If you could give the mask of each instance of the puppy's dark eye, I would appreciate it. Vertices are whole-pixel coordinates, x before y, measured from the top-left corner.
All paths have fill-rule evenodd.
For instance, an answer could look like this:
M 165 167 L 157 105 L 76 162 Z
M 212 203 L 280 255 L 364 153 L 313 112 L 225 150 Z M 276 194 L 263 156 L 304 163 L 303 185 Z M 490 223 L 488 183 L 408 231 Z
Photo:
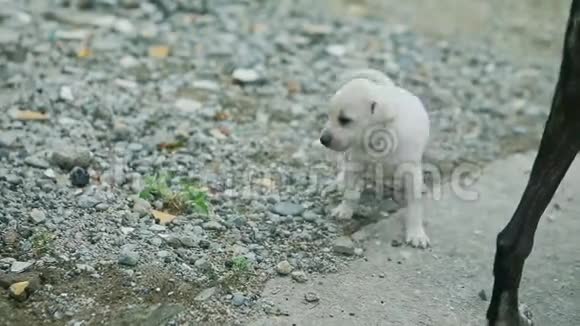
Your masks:
M 352 122 L 352 119 L 346 117 L 342 117 L 342 116 L 338 118 L 339 123 L 342 125 L 346 125 Z

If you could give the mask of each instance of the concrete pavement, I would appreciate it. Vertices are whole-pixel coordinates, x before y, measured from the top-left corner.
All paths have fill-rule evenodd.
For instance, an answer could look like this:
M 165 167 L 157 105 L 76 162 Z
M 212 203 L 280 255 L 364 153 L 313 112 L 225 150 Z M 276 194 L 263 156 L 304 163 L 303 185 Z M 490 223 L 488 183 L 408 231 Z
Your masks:
M 299 284 L 288 278 L 278 278 L 268 282 L 263 296 L 287 312 L 289 316 L 268 316 L 246 324 L 253 326 L 295 325 L 299 326 L 380 325 L 485 325 L 484 316 L 492 286 L 492 266 L 496 235 L 510 218 L 522 194 L 535 153 L 515 155 L 487 166 L 482 176 L 473 187 L 481 196 L 477 201 L 466 201 L 453 194 L 449 188 L 445 189 L 442 199 L 428 203 L 427 231 L 432 239 L 432 249 L 423 251 L 410 248 L 390 246 L 391 240 L 400 237 L 400 223 L 397 215 L 368 226 L 354 235 L 362 240 L 366 256 L 345 267 L 337 274 L 311 277 L 307 283 Z M 540 223 L 534 249 L 526 264 L 522 282 L 521 298 L 532 310 L 537 325 L 580 326 L 580 182 L 580 161 L 576 161 L 568 173 Z M 315 292 L 321 299 L 313 304 L 305 302 L 304 297 L 307 292 Z M 488 299 L 484 301 L 479 294 L 483 289 Z

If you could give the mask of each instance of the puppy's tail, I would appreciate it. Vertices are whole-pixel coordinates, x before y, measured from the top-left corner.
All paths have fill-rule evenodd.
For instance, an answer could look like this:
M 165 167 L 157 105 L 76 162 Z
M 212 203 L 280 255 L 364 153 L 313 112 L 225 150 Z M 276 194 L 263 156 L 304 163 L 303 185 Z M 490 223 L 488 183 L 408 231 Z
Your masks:
M 341 79 L 339 87 L 352 80 L 356 78 L 362 78 L 367 79 L 374 83 L 384 86 L 394 86 L 394 82 L 385 74 L 375 69 L 367 68 L 365 69 L 359 69 L 347 72 Z

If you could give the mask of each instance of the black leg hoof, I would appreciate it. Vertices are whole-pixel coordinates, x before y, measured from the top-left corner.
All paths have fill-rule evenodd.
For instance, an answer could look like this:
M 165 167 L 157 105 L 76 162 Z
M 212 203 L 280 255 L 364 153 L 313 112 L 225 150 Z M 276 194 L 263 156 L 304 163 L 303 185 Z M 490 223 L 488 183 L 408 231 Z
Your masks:
M 488 326 L 534 326 L 531 310 L 524 304 L 520 304 L 517 312 L 509 314 L 502 316 L 495 322 L 488 322 Z

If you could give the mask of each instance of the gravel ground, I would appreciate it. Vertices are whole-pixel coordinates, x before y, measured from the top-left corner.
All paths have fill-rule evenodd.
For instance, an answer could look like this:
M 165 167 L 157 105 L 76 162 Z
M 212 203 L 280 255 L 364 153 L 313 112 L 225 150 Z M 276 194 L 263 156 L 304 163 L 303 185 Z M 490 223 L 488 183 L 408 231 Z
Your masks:
M 257 313 L 277 314 L 284 310 L 260 299 L 261 286 L 268 278 L 289 275 L 298 282 L 307 282 L 310 274 L 334 272 L 363 252 L 355 244 L 341 238 L 344 230 L 327 215 L 338 200 L 335 194 L 323 195 L 323 189 L 336 173 L 332 162 L 313 145 L 325 120 L 325 101 L 334 90 L 337 78 L 348 69 L 370 67 L 383 70 L 399 84 L 420 96 L 429 110 L 433 131 L 427 158 L 446 174 L 463 161 L 481 164 L 537 145 L 555 80 L 554 66 L 520 65 L 483 42 L 476 47 L 459 42 L 434 40 L 401 25 L 331 14 L 322 7 L 310 8 L 307 1 L 206 1 L 161 1 L 103 0 L 87 1 L 0 1 L 0 139 L 0 286 L 7 288 L 0 298 L 0 314 L 8 326 L 21 323 L 81 325 L 141 320 L 143 325 L 182 321 L 224 324 Z M 164 197 L 160 181 L 150 181 L 157 174 L 168 174 Z M 15 285 L 26 281 L 23 294 Z

